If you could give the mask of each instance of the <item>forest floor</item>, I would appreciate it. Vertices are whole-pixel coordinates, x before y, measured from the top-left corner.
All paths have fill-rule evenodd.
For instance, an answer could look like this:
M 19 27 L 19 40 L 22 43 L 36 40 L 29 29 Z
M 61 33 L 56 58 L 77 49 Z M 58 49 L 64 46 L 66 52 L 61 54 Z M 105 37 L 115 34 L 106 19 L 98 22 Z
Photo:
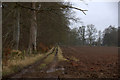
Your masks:
M 47 55 L 35 63 L 30 66 L 11 76 L 7 77 L 8 78 L 59 78 L 57 79 L 64 78 L 117 78 L 118 76 L 118 48 L 116 47 L 86 47 L 74 46 L 70 47 L 66 46 L 63 46 L 59 47 L 55 47 L 52 52 Z

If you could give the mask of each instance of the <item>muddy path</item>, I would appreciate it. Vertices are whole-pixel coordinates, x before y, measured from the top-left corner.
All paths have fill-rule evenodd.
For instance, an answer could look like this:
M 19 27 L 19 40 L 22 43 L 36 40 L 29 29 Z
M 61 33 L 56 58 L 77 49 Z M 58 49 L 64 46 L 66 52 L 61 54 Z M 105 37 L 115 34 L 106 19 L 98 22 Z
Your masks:
M 56 71 L 56 67 L 58 62 L 58 48 L 56 48 L 55 55 L 54 56 L 54 60 L 53 58 L 52 62 L 49 63 L 47 68 L 43 70 L 45 71 L 43 72 L 46 72 L 47 73 L 46 78 L 58 78 L 58 76 L 54 76 L 51 74 L 49 73 L 54 72 Z
M 56 48 L 53 48 L 53 50 L 41 59 L 33 64 L 30 65 L 18 72 L 5 77 L 2 79 L 9 78 L 58 78 L 58 76 L 57 75 L 53 75 L 53 73 L 57 71 L 58 69 L 55 67 L 58 66 L 58 49 L 59 51 L 58 47 L 54 47 Z
M 34 70 L 37 66 L 41 65 L 46 58 L 52 54 L 55 53 L 56 53 L 56 54 L 55 55 L 54 63 L 55 61 L 56 63 L 55 59 L 56 61 L 56 56 L 57 53 L 56 52 L 56 49 L 58 48 L 54 47 L 51 52 L 50 51 L 47 55 L 46 53 L 46 56 L 45 56 L 41 59 L 34 63 L 25 67 L 21 70 L 17 72 L 3 77 L 3 79 L 8 78 L 24 78 L 24 74 L 25 76 L 28 72 L 30 74 L 31 73 L 36 71 Z M 26 77 L 27 77 L 27 76 L 26 75 Z M 32 77 L 32 76 L 31 75 L 31 77 Z

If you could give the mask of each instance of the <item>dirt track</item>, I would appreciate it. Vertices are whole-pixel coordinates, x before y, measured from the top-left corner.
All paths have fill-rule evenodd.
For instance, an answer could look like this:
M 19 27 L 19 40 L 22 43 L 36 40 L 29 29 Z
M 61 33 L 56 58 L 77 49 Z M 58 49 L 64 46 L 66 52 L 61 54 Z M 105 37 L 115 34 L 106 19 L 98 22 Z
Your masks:
M 57 61 L 57 56 L 58 50 L 59 49 L 55 48 L 52 50 L 53 51 L 49 53 L 41 59 L 33 64 L 30 65 L 26 67 L 20 71 L 18 72 L 4 77 L 4 79 L 7 78 L 39 78 L 42 77 L 40 78 L 44 77 L 40 74 L 43 74 L 48 71 L 52 69 L 54 69 L 55 65 L 56 67 Z M 47 57 L 52 55 L 54 55 L 54 59 L 48 64 L 47 63 L 47 67 L 43 68 L 42 70 L 38 69 L 41 64 L 45 62 L 43 61 L 47 58 L 49 58 Z M 48 76 L 48 73 L 46 77 L 48 77 L 48 78 L 53 76 L 49 74 Z

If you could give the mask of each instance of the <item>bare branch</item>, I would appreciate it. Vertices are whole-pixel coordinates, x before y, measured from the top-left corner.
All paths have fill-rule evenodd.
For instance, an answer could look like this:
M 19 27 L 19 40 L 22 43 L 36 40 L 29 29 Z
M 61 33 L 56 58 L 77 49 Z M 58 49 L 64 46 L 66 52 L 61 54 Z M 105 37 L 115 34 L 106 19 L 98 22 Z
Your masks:
M 85 15 L 87 14 L 84 12 L 89 10 L 85 10 L 78 8 L 75 7 L 64 5 L 60 7 L 65 8 L 71 8 L 82 11 Z
M 20 7 L 28 9 L 37 11 L 38 12 L 45 11 L 49 10 L 47 11 L 54 10 L 60 10 L 57 8 L 53 8 L 38 10 L 40 9 L 34 9 L 30 7 L 20 5 L 19 3 L 18 6 L 20 6 Z M 71 8 L 81 11 L 86 15 L 85 11 L 89 11 L 87 10 L 85 10 L 78 8 L 66 5 L 62 5 L 64 6 L 59 6 L 64 9 L 67 8 Z
M 39 10 L 35 9 L 34 9 L 30 7 L 20 5 L 19 3 L 18 6 L 24 8 L 37 11 Z

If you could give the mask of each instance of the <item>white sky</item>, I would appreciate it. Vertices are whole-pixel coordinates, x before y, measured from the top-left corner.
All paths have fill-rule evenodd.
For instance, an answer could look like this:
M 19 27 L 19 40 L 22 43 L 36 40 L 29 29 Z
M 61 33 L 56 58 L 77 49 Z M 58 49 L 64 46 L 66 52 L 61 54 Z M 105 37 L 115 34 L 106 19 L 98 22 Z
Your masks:
M 84 15 L 82 12 L 75 10 L 74 9 L 75 13 L 74 15 L 76 15 L 79 19 L 80 17 L 82 22 L 83 21 L 85 26 L 88 24 L 94 24 L 97 29 L 98 30 L 102 30 L 102 31 L 110 25 L 112 25 L 116 27 L 118 27 L 118 2 L 90 2 L 86 3 L 89 5 L 87 5 L 81 2 L 72 2 L 73 4 L 73 6 L 84 9 L 85 9 L 89 10 L 85 13 L 88 15 Z M 72 28 L 77 27 L 81 25 L 80 23 L 71 23 L 73 24 L 69 26 Z

